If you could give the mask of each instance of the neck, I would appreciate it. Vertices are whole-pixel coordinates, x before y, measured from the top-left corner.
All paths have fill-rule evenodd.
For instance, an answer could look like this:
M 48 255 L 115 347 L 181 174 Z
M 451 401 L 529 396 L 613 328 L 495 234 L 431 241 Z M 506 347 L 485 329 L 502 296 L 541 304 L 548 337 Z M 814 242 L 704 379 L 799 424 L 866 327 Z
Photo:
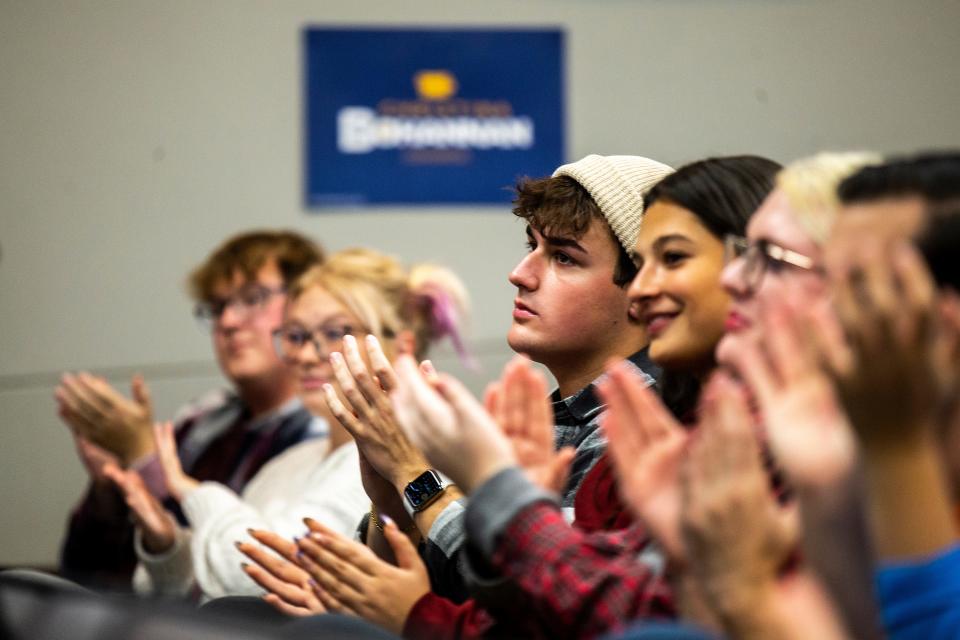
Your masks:
M 601 353 L 597 353 L 590 356 L 579 356 L 567 358 L 557 361 L 543 363 L 556 379 L 561 397 L 566 398 L 591 384 L 603 372 L 606 365 L 610 360 L 616 360 L 625 359 L 637 352 L 643 346 L 635 346 Z
M 279 375 L 264 381 L 246 381 L 236 384 L 238 392 L 244 404 L 254 417 L 266 414 L 279 408 L 289 401 L 295 394 L 294 384 L 287 376 Z

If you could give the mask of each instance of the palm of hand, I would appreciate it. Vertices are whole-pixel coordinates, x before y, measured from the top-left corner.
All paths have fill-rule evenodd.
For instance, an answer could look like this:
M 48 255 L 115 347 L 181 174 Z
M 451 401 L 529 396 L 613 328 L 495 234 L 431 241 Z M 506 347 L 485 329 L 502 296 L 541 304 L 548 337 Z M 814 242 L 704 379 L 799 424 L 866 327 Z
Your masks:
M 682 501 L 680 479 L 680 468 L 689 435 L 679 429 L 661 436 L 641 451 L 636 452 L 635 462 L 620 485 L 627 503 L 633 507 L 637 515 L 660 543 L 669 556 L 676 561 L 682 561 L 684 554 L 680 530 L 680 517 Z
M 856 444 L 845 414 L 839 404 L 832 386 L 823 375 L 812 374 L 779 389 L 772 397 L 762 404 L 763 419 L 769 441 L 778 462 L 795 483 L 827 484 L 853 467 L 856 454 Z

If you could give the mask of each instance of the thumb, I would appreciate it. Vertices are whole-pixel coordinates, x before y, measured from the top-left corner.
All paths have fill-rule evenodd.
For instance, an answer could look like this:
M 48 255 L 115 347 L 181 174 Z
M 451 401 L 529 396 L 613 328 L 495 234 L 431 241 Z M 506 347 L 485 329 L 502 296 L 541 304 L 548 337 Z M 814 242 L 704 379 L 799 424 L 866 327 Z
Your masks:
M 142 374 L 137 374 L 133 376 L 131 383 L 131 390 L 134 400 L 142 407 L 146 409 L 151 419 L 153 411 L 151 394 Z
M 408 537 L 400 531 L 393 519 L 385 515 L 380 515 L 384 523 L 384 536 L 392 549 L 398 565 L 401 569 L 411 569 L 423 563 L 420 556 Z
M 119 489 L 124 493 L 128 493 L 128 488 L 124 471 L 119 468 L 114 462 L 107 462 L 102 466 L 101 471 L 103 475 L 107 478 Z
M 570 467 L 576 455 L 576 448 L 569 446 L 565 446 L 556 455 L 550 464 L 549 477 L 549 488 L 561 495 L 570 473 Z

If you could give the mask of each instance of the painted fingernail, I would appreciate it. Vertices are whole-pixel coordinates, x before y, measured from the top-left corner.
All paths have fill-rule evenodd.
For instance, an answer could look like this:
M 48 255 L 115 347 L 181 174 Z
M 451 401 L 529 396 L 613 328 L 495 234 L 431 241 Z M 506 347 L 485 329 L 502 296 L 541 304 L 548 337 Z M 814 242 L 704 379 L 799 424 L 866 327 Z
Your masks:
M 379 343 L 378 340 L 376 336 L 372 334 L 367 334 L 365 338 L 366 341 L 368 345 L 376 347 Z
M 312 532 L 309 536 L 311 540 L 312 540 L 318 543 L 322 543 L 325 542 L 325 537 L 321 534 L 317 532 Z
M 341 363 L 343 360 L 343 355 L 339 352 L 335 351 L 330 353 L 329 357 L 332 363 Z
M 350 334 L 348 334 L 344 336 L 344 343 L 350 346 L 356 347 L 356 340 L 354 336 Z
M 333 386 L 329 383 L 324 383 L 323 385 L 323 389 L 325 393 L 330 394 L 335 394 L 335 391 Z
M 389 516 L 385 514 L 381 514 L 381 519 L 385 525 L 395 525 L 395 523 L 393 519 Z
M 250 565 L 249 563 L 243 562 L 240 564 L 241 568 L 245 570 L 249 569 Z
M 247 528 L 247 533 L 252 536 L 255 536 L 256 532 L 256 530 L 252 528 Z
M 236 541 L 234 542 L 235 546 L 239 549 L 242 549 L 242 544 L 244 544 L 240 541 Z

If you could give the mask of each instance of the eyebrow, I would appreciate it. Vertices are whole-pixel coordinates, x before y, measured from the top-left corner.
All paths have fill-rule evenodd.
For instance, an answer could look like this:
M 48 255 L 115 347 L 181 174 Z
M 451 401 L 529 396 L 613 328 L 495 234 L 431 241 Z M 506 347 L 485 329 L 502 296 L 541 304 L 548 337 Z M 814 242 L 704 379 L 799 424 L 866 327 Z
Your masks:
M 347 313 L 340 312 L 327 318 L 321 323 L 313 325 L 313 329 L 325 328 L 335 323 L 355 324 Z M 283 324 L 288 325 L 295 325 L 303 328 L 307 328 L 309 324 L 296 319 L 289 319 Z
M 552 236 L 540 231 L 540 236 L 548 243 L 555 246 L 562 247 L 572 248 L 586 254 L 590 253 L 580 244 L 574 238 L 561 236 Z M 533 238 L 533 233 L 529 225 L 526 230 L 528 238 Z
M 683 241 L 692 243 L 694 241 L 688 237 L 681 234 L 671 234 L 669 235 L 661 236 L 654 241 L 653 246 L 654 250 L 659 250 L 664 245 L 672 241 Z

